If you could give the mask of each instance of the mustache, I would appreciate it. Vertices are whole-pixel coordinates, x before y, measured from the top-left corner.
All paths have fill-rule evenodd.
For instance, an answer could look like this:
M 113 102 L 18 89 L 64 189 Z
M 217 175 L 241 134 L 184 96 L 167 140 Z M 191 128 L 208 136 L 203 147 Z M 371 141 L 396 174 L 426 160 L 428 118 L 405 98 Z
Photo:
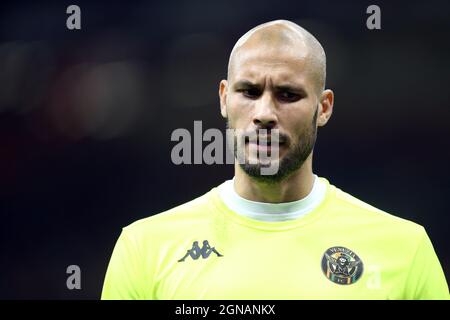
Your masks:
M 235 138 L 240 139 L 244 138 L 245 143 L 254 142 L 260 143 L 261 142 L 265 142 L 268 144 L 287 144 L 291 141 L 288 135 L 281 132 L 277 129 L 258 129 L 256 130 L 251 130 L 239 132 L 239 131 L 235 133 Z

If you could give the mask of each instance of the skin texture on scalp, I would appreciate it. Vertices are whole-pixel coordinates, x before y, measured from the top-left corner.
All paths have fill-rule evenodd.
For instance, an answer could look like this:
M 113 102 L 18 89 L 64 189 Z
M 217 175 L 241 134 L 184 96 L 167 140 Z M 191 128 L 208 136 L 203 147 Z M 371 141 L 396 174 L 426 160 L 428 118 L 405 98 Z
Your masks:
M 228 80 L 232 77 L 235 66 L 235 60 L 246 50 L 257 50 L 276 51 L 282 51 L 286 50 L 295 54 L 300 58 L 306 59 L 309 71 L 315 82 L 318 94 L 325 89 L 326 71 L 326 57 L 324 49 L 318 40 L 310 33 L 307 30 L 292 22 L 287 20 L 275 20 L 257 26 L 246 33 L 237 41 L 232 50 L 229 58 L 228 69 Z

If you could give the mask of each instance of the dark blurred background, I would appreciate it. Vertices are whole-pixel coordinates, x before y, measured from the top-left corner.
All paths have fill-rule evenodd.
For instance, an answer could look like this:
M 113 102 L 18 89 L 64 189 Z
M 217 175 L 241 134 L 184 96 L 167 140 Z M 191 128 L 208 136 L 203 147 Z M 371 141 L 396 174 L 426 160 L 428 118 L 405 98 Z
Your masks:
M 203 120 L 203 128 L 225 128 L 219 112 L 218 82 L 225 77 L 229 53 L 236 40 L 250 28 L 273 19 L 289 19 L 305 27 L 322 42 L 328 57 L 327 87 L 334 89 L 336 96 L 334 114 L 327 126 L 320 129 L 314 157 L 314 172 L 329 179 L 334 185 L 379 208 L 423 225 L 429 233 L 446 274 L 450 278 L 449 202 L 450 190 L 450 89 L 450 2 L 446 1 L 293 1 L 203 1 L 154 1 L 1 1 L 0 10 L 0 299 L 98 299 L 109 259 L 121 228 L 136 220 L 162 211 L 201 195 L 233 175 L 233 165 L 173 165 L 169 156 L 173 145 L 169 137 L 175 128 L 186 128 L 193 133 L 193 120 Z M 82 274 L 82 290 L 68 290 L 66 286 L 66 267 L 79 264 Z M 375 3 L 381 7 L 381 30 L 368 30 L 366 7 Z M 68 30 L 66 9 L 71 3 L 81 7 L 81 30 Z

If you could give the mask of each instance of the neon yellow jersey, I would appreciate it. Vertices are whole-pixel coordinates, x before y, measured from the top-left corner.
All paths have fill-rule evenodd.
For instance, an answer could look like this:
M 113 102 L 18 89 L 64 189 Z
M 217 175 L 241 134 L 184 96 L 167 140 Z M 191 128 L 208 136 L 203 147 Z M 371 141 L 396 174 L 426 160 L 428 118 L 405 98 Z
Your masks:
M 330 184 L 325 178 L 319 178 L 326 182 L 327 189 L 324 199 L 314 210 L 299 219 L 277 222 L 270 222 L 251 219 L 229 210 L 222 201 L 216 188 L 194 200 L 165 212 L 140 220 L 124 228 L 117 242 L 108 267 L 102 293 L 102 299 L 332 299 L 449 299 L 449 292 L 444 273 L 428 236 L 422 226 L 386 213 L 361 201 Z

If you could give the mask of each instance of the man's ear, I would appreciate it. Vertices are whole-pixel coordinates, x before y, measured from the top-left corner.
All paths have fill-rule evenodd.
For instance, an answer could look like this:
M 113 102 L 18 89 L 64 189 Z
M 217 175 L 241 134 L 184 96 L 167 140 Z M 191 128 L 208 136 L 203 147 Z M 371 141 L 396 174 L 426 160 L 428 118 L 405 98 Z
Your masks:
M 319 111 L 317 123 L 318 126 L 323 126 L 327 123 L 331 116 L 333 111 L 334 98 L 334 94 L 332 90 L 328 89 L 327 89 L 322 92 L 319 103 Z
M 222 117 L 227 118 L 227 109 L 226 105 L 227 95 L 228 84 L 227 80 L 221 80 L 219 87 L 219 91 L 220 103 L 221 113 Z

